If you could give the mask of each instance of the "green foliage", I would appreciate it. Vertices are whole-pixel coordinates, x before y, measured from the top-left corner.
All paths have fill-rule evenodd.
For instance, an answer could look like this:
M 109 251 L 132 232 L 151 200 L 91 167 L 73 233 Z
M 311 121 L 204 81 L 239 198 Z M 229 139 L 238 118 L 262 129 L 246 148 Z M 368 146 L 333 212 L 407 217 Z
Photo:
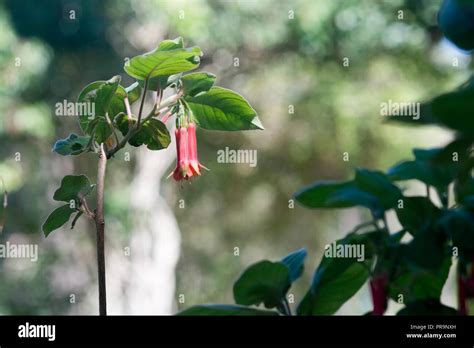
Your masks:
M 237 304 L 242 305 L 258 305 L 262 302 L 266 308 L 271 308 L 278 307 L 284 299 L 285 294 L 291 285 L 290 279 L 289 268 L 285 265 L 279 262 L 272 262 L 264 260 L 257 263 L 247 268 L 234 284 L 234 299 Z
M 118 75 L 106 81 L 95 81 L 83 88 L 77 99 L 79 124 L 84 135 L 71 134 L 65 139 L 58 140 L 52 150 L 62 155 L 78 155 L 88 151 L 98 152 L 102 145 L 108 159 L 127 144 L 137 147 L 144 145 L 151 150 L 161 150 L 167 148 L 172 141 L 166 125 L 158 118 L 166 111 L 180 123 L 194 120 L 204 128 L 222 130 L 236 130 L 263 129 L 256 112 L 245 99 L 235 92 L 219 87 L 213 87 L 216 76 L 207 72 L 182 74 L 198 67 L 202 53 L 199 47 L 185 48 L 183 39 L 180 37 L 174 40 L 164 40 L 152 51 L 132 58 L 126 62 L 124 69 L 127 74 L 136 79 L 130 86 L 125 87 L 120 84 L 122 78 Z M 53 199 L 74 204 L 58 208 L 50 215 L 43 226 L 45 235 L 65 224 L 72 213 L 76 214 L 71 226 L 84 214 L 93 219 L 94 215 L 85 204 L 84 198 L 93 188 L 86 176 L 65 176 Z M 158 95 L 157 102 L 146 116 L 142 113 L 146 95 L 153 92 Z M 173 87 L 177 93 L 165 101 L 160 100 L 167 87 Z M 237 287 L 237 296 L 246 302 L 245 276 L 242 287 Z M 140 99 L 140 105 L 137 116 L 132 114 L 130 107 Z M 276 264 L 284 274 L 286 286 L 289 270 L 281 264 Z M 275 300 L 263 296 L 262 301 L 268 304 Z M 277 302 L 283 295 L 278 295 Z
M 383 173 L 364 169 L 357 169 L 354 180 L 343 182 L 317 182 L 301 190 L 295 194 L 295 199 L 300 203 L 307 207 L 314 208 L 347 208 L 357 206 L 361 206 L 369 208 L 375 217 L 381 217 L 384 211 L 394 207 L 401 196 L 401 191 L 394 185 L 389 180 Z
M 193 118 L 200 127 L 211 130 L 215 130 L 236 131 L 241 130 L 264 129 L 258 117 L 256 112 L 244 98 L 235 92 L 221 87 L 212 87 L 208 92 L 200 94 L 194 97 L 190 96 L 186 97 L 185 101 L 192 112 Z
M 47 218 L 43 225 L 42 224 L 42 229 L 46 237 L 53 231 L 59 228 L 63 225 L 68 222 L 70 217 L 76 210 L 71 208 L 69 204 L 66 204 L 54 210 Z
M 79 200 L 89 194 L 92 190 L 94 186 L 90 182 L 88 178 L 84 175 L 80 175 L 76 176 L 72 175 L 68 175 L 63 178 L 60 187 L 54 192 L 53 199 L 57 201 L 69 202 L 72 200 L 79 202 Z
M 125 63 L 124 69 L 127 74 L 139 80 L 144 80 L 159 76 L 171 75 L 191 70 L 197 68 L 200 63 L 201 50 L 197 47 L 188 48 L 184 48 L 183 38 L 179 38 L 175 40 L 165 40 L 154 50 L 139 56 L 133 57 L 130 61 Z

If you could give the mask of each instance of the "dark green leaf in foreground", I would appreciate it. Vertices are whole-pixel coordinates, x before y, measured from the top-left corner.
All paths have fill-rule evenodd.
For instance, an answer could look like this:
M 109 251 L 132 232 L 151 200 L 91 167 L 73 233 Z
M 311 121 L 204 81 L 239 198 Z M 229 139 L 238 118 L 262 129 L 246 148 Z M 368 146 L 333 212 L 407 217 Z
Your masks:
M 70 216 L 77 210 L 70 208 L 69 203 L 54 210 L 48 217 L 42 226 L 42 229 L 46 237 L 53 231 L 59 228 L 69 221 Z
M 315 273 L 309 290 L 299 305 L 297 311 L 298 315 L 332 315 L 348 300 L 359 290 L 368 279 L 369 273 L 365 265 L 354 257 L 328 257 L 325 255 L 322 260 Z M 351 234 L 349 236 L 336 242 L 336 245 L 356 245 L 353 240 Z
M 199 305 L 191 307 L 178 313 L 177 315 L 182 316 L 275 316 L 279 315 L 277 312 L 264 310 L 242 306 L 232 305 L 228 305 L 210 304 L 208 305 Z
M 417 231 L 425 229 L 434 224 L 434 223 L 439 217 L 441 213 L 440 209 L 435 206 L 427 197 L 421 196 L 417 196 L 413 197 L 404 197 L 402 200 L 402 206 L 397 206 L 396 209 L 397 216 L 401 225 L 413 235 L 417 234 Z
M 266 308 L 270 308 L 279 306 L 285 297 L 285 295 L 291 285 L 289 271 L 288 267 L 280 262 L 272 262 L 265 260 L 257 263 L 247 268 L 235 283 L 233 289 L 235 302 L 240 305 L 258 305 L 263 302 Z
M 202 128 L 213 130 L 236 131 L 247 130 L 264 129 L 260 121 L 256 112 L 244 98 L 236 92 L 220 87 L 213 86 L 208 92 L 202 93 L 194 97 L 189 96 L 185 97 L 185 101 L 193 113 L 193 117 L 197 124 Z

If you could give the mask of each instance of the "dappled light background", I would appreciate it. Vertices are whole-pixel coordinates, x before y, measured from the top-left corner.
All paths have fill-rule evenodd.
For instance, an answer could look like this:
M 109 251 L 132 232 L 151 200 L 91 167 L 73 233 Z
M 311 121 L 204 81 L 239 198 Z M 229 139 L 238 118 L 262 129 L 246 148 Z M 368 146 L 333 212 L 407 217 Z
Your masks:
M 341 237 L 369 215 L 364 210 L 312 211 L 291 204 L 292 193 L 315 180 L 349 178 L 356 166 L 385 170 L 399 160 L 411 158 L 411 148 L 444 145 L 452 134 L 438 128 L 409 128 L 391 124 L 380 114 L 380 104 L 390 100 L 406 102 L 423 100 L 455 87 L 467 79 L 471 58 L 444 40 L 435 23 L 440 1 L 311 0 L 171 1 L 50 0 L 39 5 L 35 0 L 7 0 L 0 2 L 0 174 L 9 192 L 8 222 L 0 240 L 39 243 L 39 262 L 0 258 L 0 314 L 95 314 L 97 310 L 93 224 L 81 220 L 73 231 L 65 226 L 45 239 L 40 226 L 50 211 L 57 207 L 51 198 L 63 175 L 84 173 L 95 181 L 96 159 L 92 154 L 71 158 L 51 153 L 54 141 L 80 129 L 75 118 L 54 116 L 55 103 L 75 100 L 82 87 L 95 80 L 105 80 L 120 72 L 126 85 L 133 81 L 123 73 L 124 60 L 154 48 L 163 39 L 183 36 L 188 46 L 199 45 L 204 53 L 201 69 L 218 75 L 216 84 L 241 92 L 257 110 L 266 130 L 231 133 L 198 130 L 199 159 L 211 170 L 191 183 L 178 184 L 166 179 L 174 160 L 174 145 L 162 153 L 131 150 L 131 162 L 124 161 L 122 154 L 109 163 L 106 187 L 106 203 L 109 303 L 115 314 L 169 314 L 198 303 L 232 303 L 232 283 L 246 266 L 263 258 L 276 260 L 299 247 L 307 247 L 309 256 L 304 277 L 292 291 L 297 302 L 302 298 L 326 244 Z M 224 148 L 258 150 L 258 166 L 217 162 L 217 151 Z M 366 287 L 338 313 L 363 314 L 372 308 Z M 455 305 L 446 289 L 447 304 Z M 76 19 L 69 19 L 70 10 L 76 11 Z M 344 152 L 349 153 L 349 161 L 343 161 Z M 130 246 L 130 256 L 123 251 Z

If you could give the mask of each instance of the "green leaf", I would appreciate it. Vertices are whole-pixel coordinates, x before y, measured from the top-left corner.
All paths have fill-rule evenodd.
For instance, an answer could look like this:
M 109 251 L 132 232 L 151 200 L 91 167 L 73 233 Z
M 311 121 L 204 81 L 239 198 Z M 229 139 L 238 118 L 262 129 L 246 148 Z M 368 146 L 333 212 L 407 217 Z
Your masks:
M 86 175 L 76 175 L 78 176 L 71 175 L 67 175 L 62 179 L 60 187 L 56 190 L 52 198 L 57 201 L 69 202 L 72 200 L 77 200 L 84 197 L 92 191 L 93 187 L 90 182 Z
M 184 95 L 195 96 L 200 93 L 209 91 L 214 84 L 216 77 L 214 74 L 206 72 L 199 72 L 197 73 L 193 73 L 183 76 L 181 79 L 183 86 Z
M 302 274 L 304 270 L 304 262 L 307 255 L 306 249 L 302 248 L 291 253 L 283 258 L 280 262 L 288 267 L 289 271 L 290 281 L 292 283 L 299 278 Z
M 264 129 L 258 117 L 256 112 L 244 98 L 235 92 L 228 89 L 214 86 L 208 92 L 202 93 L 194 97 L 188 96 L 184 99 L 191 110 L 193 114 L 193 118 L 200 127 L 211 130 L 215 130 L 234 131 L 245 130 Z
M 182 311 L 177 314 L 179 316 L 276 316 L 280 315 L 276 312 L 247 307 L 242 306 L 230 305 L 208 304 L 210 305 L 200 305 L 194 306 Z
M 235 283 L 233 289 L 235 302 L 240 305 L 257 305 L 263 302 L 266 308 L 278 307 L 284 299 L 286 293 L 291 285 L 288 267 L 279 262 L 271 262 L 267 260 L 263 260 L 247 268 Z
M 126 93 L 124 88 L 119 85 L 121 79 L 120 76 L 115 76 L 107 81 L 97 81 L 90 84 L 83 89 L 80 94 L 77 101 L 79 103 L 90 103 L 94 105 L 94 113 L 93 117 L 87 114 L 80 114 L 79 117 L 80 126 L 84 133 L 90 135 L 94 134 L 95 139 L 98 143 L 102 143 L 112 134 L 112 130 L 106 119 L 107 114 L 112 120 L 116 113 L 122 112 L 125 108 L 123 97 Z
M 72 223 L 71 224 L 71 229 L 75 229 L 74 228 L 79 218 L 83 215 L 83 211 L 78 211 L 73 219 Z
M 403 206 L 397 206 L 396 209 L 397 216 L 401 225 L 413 235 L 415 235 L 420 230 L 425 229 L 434 224 L 434 223 L 440 216 L 441 212 L 427 197 L 419 196 L 413 197 L 404 197 L 402 200 Z
M 403 294 L 404 302 L 408 303 L 420 300 L 439 298 L 441 297 L 442 290 L 447 280 L 451 264 L 451 257 L 445 257 L 441 267 L 433 270 L 425 270 L 417 268 L 413 268 L 401 267 L 396 276 L 390 282 L 390 288 L 389 292 L 390 296 L 393 300 L 398 301 L 400 293 L 402 296 Z
M 53 231 L 59 228 L 63 225 L 68 222 L 71 215 L 73 213 L 77 210 L 70 208 L 69 203 L 54 210 L 48 217 L 42 226 L 42 229 L 46 238 Z
M 199 47 L 185 48 L 182 47 L 182 39 L 178 38 L 179 42 L 171 40 L 167 40 L 163 42 L 153 51 L 134 57 L 124 65 L 124 69 L 127 74 L 139 80 L 144 80 L 159 76 L 171 75 L 191 70 L 197 68 L 200 63 L 200 57 L 202 53 Z
M 453 308 L 444 305 L 440 303 L 438 299 L 433 299 L 429 300 L 422 300 L 411 303 L 402 309 L 396 314 L 399 316 L 427 316 L 450 315 L 458 315 L 457 311 Z
M 445 256 L 446 256 L 446 236 L 439 229 L 432 228 L 418 231 L 414 237 L 409 243 L 400 245 L 402 255 L 405 261 L 409 263 L 411 267 L 418 269 L 432 270 L 441 267 Z
M 401 191 L 389 181 L 387 177 L 380 172 L 361 169 L 357 169 L 354 181 L 338 182 L 324 181 L 313 184 L 304 188 L 295 194 L 295 199 L 300 203 L 307 207 L 314 208 L 347 208 L 357 206 L 362 206 L 370 208 L 375 217 L 381 217 L 384 211 L 395 206 L 398 200 L 401 196 Z
M 132 104 L 140 98 L 142 91 L 142 89 L 139 83 L 137 82 L 134 83 L 126 88 L 125 89 L 126 92 L 129 100 L 129 103 Z
M 298 315 L 332 315 L 349 299 L 360 289 L 367 280 L 369 276 L 368 268 L 362 262 L 358 262 L 356 258 L 352 257 L 327 257 L 325 253 L 320 264 L 315 272 L 311 286 L 309 290 L 298 307 L 297 311 Z M 342 246 L 352 244 L 354 236 L 350 235 L 345 238 L 336 242 L 336 246 Z
M 129 140 L 129 144 L 136 147 L 146 144 L 148 149 L 153 150 L 160 150 L 168 147 L 171 141 L 169 131 L 164 123 L 156 119 L 152 118 L 143 123 L 139 131 Z M 115 122 L 124 137 L 128 133 L 129 125 L 129 120 L 127 115 L 123 114 L 119 114 L 115 119 Z M 135 125 L 136 120 L 132 120 L 131 123 Z
M 90 136 L 77 136 L 76 134 L 70 133 L 67 138 L 57 140 L 53 147 L 52 151 L 64 156 L 73 155 L 78 155 L 89 150 Z

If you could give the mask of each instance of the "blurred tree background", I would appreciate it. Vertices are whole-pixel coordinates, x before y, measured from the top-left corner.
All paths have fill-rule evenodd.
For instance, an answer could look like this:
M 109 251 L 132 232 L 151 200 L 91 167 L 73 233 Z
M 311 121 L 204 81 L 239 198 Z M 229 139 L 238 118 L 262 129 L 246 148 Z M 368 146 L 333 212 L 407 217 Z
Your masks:
M 190 184 L 180 185 L 162 175 L 153 179 L 161 182 L 161 194 L 173 210 L 181 232 L 180 258 L 177 267 L 173 311 L 199 303 L 224 303 L 232 301 L 232 283 L 244 267 L 263 258 L 276 259 L 299 247 L 307 247 L 309 254 L 308 265 L 317 265 L 326 244 L 343 235 L 362 218 L 358 209 L 336 212 L 310 211 L 291 204 L 291 195 L 302 186 L 318 179 L 344 179 L 358 166 L 384 170 L 397 161 L 410 157 L 411 148 L 444 145 L 452 137 L 448 132 L 434 128 L 414 129 L 385 123 L 386 118 L 380 116 L 380 104 L 389 100 L 405 102 L 420 101 L 450 89 L 468 78 L 472 58 L 454 47 L 442 38 L 435 19 L 441 1 L 423 0 L 280 0 L 205 1 L 165 0 L 52 0 L 39 4 L 34 0 L 3 0 L 0 5 L 0 173 L 9 192 L 8 220 L 0 242 L 38 243 L 40 256 L 37 264 L 26 260 L 0 259 L 0 314 L 37 314 L 96 313 L 96 304 L 83 304 L 80 310 L 71 309 L 70 295 L 74 294 L 79 305 L 88 292 L 95 291 L 95 254 L 92 225 L 82 222 L 74 230 L 64 229 L 45 239 L 39 228 L 54 204 L 50 198 L 63 175 L 83 173 L 95 179 L 95 160 L 90 154 L 79 158 L 66 158 L 50 153 L 54 141 L 80 129 L 74 117 L 55 117 L 55 103 L 75 100 L 80 90 L 91 81 L 108 79 L 119 71 L 127 84 L 133 82 L 122 72 L 124 59 L 152 49 L 163 39 L 184 36 L 187 46 L 198 45 L 204 52 L 201 69 L 218 75 L 217 84 L 241 92 L 258 111 L 266 131 L 234 133 L 199 131 L 198 138 L 200 160 L 212 170 Z M 125 247 L 135 230 L 129 213 L 130 185 L 135 174 L 135 163 L 132 150 L 132 162 L 113 161 L 108 170 L 106 209 L 108 249 Z M 227 146 L 232 149 L 254 149 L 258 151 L 258 165 L 217 163 L 217 152 Z M 341 310 L 342 314 L 365 313 L 371 305 L 365 289 Z M 311 275 L 309 271 L 295 294 L 297 301 L 303 294 Z M 349 161 L 343 161 L 344 152 L 349 153 Z M 160 297 L 160 287 L 151 292 Z

